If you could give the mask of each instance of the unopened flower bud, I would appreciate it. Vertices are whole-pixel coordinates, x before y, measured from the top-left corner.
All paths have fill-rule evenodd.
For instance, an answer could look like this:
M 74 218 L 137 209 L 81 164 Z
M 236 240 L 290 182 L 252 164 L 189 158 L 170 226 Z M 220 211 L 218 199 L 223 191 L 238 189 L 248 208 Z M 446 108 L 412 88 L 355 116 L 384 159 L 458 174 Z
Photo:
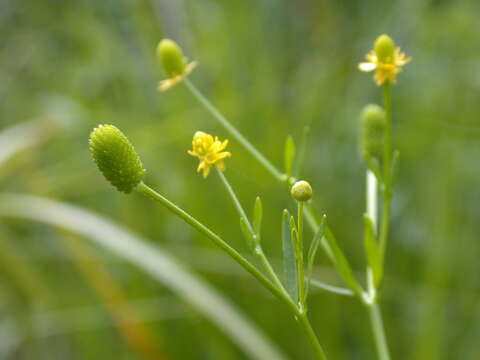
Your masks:
M 91 132 L 89 142 L 91 153 L 94 161 L 107 180 L 120 191 L 125 193 L 129 193 L 142 181 L 146 174 L 146 172 L 138 155 L 133 146 L 122 132 L 116 127 L 112 125 L 100 125 Z
M 160 41 L 157 47 L 157 55 L 167 75 L 170 77 L 181 75 L 186 71 L 187 64 L 181 49 L 178 44 L 173 41 L 169 39 L 164 39 Z
M 387 35 L 383 34 L 377 38 L 374 45 L 374 49 L 379 62 L 382 63 L 390 63 L 393 61 L 395 53 L 395 45 L 393 40 Z
M 384 137 L 386 122 L 384 109 L 377 105 L 371 104 L 364 107 L 361 119 L 360 142 L 360 147 L 363 156 L 370 155 L 368 156 L 380 158 L 382 157 L 384 145 Z
M 291 190 L 291 194 L 294 199 L 298 201 L 306 201 L 310 200 L 313 194 L 313 191 L 311 186 L 308 182 L 301 180 L 303 181 L 298 181 L 292 186 Z

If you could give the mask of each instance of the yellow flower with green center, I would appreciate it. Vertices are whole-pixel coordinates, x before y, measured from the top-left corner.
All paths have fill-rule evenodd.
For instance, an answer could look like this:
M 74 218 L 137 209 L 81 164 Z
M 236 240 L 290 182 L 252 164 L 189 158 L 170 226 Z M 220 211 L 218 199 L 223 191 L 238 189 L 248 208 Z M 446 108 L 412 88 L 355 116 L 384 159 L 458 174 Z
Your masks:
M 231 156 L 231 153 L 223 151 L 228 144 L 228 140 L 220 141 L 218 137 L 214 137 L 198 130 L 194 135 L 192 142 L 192 150 L 188 150 L 188 154 L 199 158 L 200 163 L 197 169 L 197 173 L 203 171 L 203 176 L 205 179 L 208 175 L 213 164 L 219 169 L 223 171 L 225 167 L 223 160 L 224 159 Z
M 164 39 L 157 45 L 157 56 L 168 77 L 168 78 L 159 82 L 159 91 L 164 91 L 182 81 L 196 66 L 196 62 L 187 63 L 186 59 L 183 54 L 182 49 L 173 41 L 169 39 Z
M 361 71 L 368 72 L 376 70 L 374 78 L 377 85 L 380 86 L 386 82 L 391 83 L 396 83 L 396 75 L 402 71 L 402 67 L 412 60 L 411 58 L 406 56 L 403 52 L 401 52 L 399 47 L 395 47 L 393 40 L 387 35 L 380 35 L 375 42 L 374 49 L 366 55 L 367 62 L 359 63 L 359 68 Z

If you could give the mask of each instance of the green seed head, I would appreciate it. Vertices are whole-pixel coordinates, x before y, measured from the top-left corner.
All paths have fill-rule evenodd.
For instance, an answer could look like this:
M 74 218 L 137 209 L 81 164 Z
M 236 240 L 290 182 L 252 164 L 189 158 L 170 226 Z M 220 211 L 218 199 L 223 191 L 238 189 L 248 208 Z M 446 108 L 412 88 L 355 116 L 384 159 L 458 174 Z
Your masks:
M 372 104 L 365 106 L 365 107 L 362 113 L 361 121 L 360 140 L 360 147 L 363 156 L 370 155 L 368 156 L 381 158 L 383 153 L 384 143 L 384 137 L 386 122 L 384 109 L 377 105 Z
M 383 34 L 376 39 L 374 46 L 375 52 L 379 61 L 383 63 L 390 63 L 394 60 L 395 45 L 393 40 L 387 35 Z
M 181 49 L 175 42 L 169 39 L 164 39 L 160 41 L 157 47 L 157 55 L 167 75 L 170 77 L 183 74 L 186 68 L 186 62 Z
M 310 200 L 313 194 L 313 191 L 311 186 L 308 182 L 304 181 L 298 181 L 292 186 L 291 190 L 291 194 L 294 199 L 298 201 L 306 201 Z
M 138 155 L 133 146 L 122 132 L 116 127 L 112 125 L 100 125 L 91 132 L 89 141 L 90 149 L 94 161 L 107 180 L 120 191 L 125 193 L 129 193 L 142 181 L 146 174 L 146 172 Z

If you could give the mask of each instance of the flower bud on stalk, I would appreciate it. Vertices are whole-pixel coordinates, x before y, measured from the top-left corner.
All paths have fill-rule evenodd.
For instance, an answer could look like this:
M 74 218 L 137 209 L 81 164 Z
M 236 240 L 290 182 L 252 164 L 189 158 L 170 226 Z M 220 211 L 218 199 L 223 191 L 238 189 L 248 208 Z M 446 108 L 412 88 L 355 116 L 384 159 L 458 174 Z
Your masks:
M 377 38 L 374 45 L 374 49 L 376 54 L 379 61 L 383 63 L 392 63 L 394 59 L 395 49 L 395 45 L 393 40 L 387 35 L 383 34 Z
M 376 158 L 382 158 L 384 147 L 384 137 L 386 122 L 384 109 L 377 105 L 371 104 L 364 107 L 361 119 L 360 142 L 360 148 L 363 157 L 368 156 Z
M 157 45 L 157 55 L 168 77 L 172 77 L 176 76 L 181 75 L 185 72 L 187 64 L 181 49 L 175 42 L 169 39 L 164 39 Z
M 102 173 L 108 181 L 120 191 L 126 193 L 130 193 L 136 186 L 140 184 L 147 173 L 135 149 L 123 133 L 116 127 L 112 125 L 100 125 L 91 132 L 89 141 L 90 149 L 93 159 Z
M 310 200 L 313 194 L 313 191 L 311 186 L 308 182 L 301 180 L 303 181 L 298 181 L 292 186 L 291 190 L 291 194 L 294 199 L 302 202 Z

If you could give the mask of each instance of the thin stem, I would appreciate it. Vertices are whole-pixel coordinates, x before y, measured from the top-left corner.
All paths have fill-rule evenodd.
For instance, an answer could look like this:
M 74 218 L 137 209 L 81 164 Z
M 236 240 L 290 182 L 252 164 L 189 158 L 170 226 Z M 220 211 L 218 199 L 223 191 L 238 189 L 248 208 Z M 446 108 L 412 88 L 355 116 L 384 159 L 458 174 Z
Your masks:
M 390 84 L 387 81 L 384 85 L 384 103 L 386 123 L 385 128 L 383 163 L 384 189 L 383 187 L 383 202 L 382 223 L 380 231 L 380 251 L 383 264 L 388 237 L 391 210 L 392 194 L 392 177 L 391 171 L 392 151 L 392 105 Z
M 298 208 L 297 225 L 298 235 L 295 249 L 297 261 L 297 273 L 298 281 L 297 279 L 299 294 L 299 303 L 302 310 L 305 306 L 305 282 L 304 267 L 303 244 L 303 219 L 304 201 L 297 201 Z
M 355 293 L 349 289 L 339 287 L 324 283 L 320 281 L 313 279 L 310 280 L 310 285 L 325 291 L 341 295 L 348 296 L 355 296 Z
M 216 168 L 217 172 L 232 200 L 241 218 L 245 221 L 252 236 L 257 241 L 257 236 L 237 196 L 224 174 L 220 169 Z M 255 248 L 254 254 L 258 257 L 260 261 L 270 277 L 278 288 L 287 296 L 288 295 L 283 285 L 274 270 L 264 253 L 261 245 L 257 242 Z
M 229 122 L 207 98 L 193 85 L 188 78 L 184 78 L 182 82 L 184 83 L 187 88 L 194 96 L 213 116 L 238 142 L 242 144 L 244 148 L 262 164 L 266 170 L 268 170 L 278 181 L 284 182 L 288 180 L 286 175 L 280 171 L 260 152 Z
M 295 303 L 279 289 L 253 265 L 220 237 L 185 211 L 170 201 L 142 182 L 136 187 L 136 189 L 156 201 L 157 201 L 169 210 L 211 240 L 218 246 L 227 253 L 238 263 L 268 289 L 279 299 L 289 306 L 294 313 L 298 315 L 299 311 Z
M 312 327 L 308 318 L 305 313 L 302 313 L 298 318 L 299 321 L 302 326 L 303 327 L 312 346 L 315 350 L 315 354 L 317 358 L 318 359 L 323 360 L 327 360 L 327 357 L 314 331 Z
M 216 171 L 226 189 L 230 196 L 236 208 L 236 209 L 240 216 L 244 220 L 248 227 L 248 228 L 252 235 L 255 235 L 254 229 L 249 220 L 235 192 L 222 171 L 216 167 Z
M 370 320 L 375 340 L 376 347 L 379 359 L 382 360 L 390 360 L 390 357 L 387 343 L 383 323 L 380 308 L 377 303 L 372 303 L 367 306 L 369 312 Z

